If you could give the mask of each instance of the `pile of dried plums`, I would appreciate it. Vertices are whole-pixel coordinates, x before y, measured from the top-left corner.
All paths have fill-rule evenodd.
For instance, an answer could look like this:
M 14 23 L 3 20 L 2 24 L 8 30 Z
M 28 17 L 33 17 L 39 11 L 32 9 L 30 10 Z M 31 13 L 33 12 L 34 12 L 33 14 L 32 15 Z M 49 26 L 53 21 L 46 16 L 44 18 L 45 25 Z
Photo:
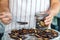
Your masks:
M 34 36 L 38 38 L 38 40 L 48 40 L 52 39 L 56 37 L 58 37 L 58 33 L 52 29 L 38 30 L 40 29 L 21 29 L 17 30 L 12 30 L 10 34 L 9 32 L 10 37 L 16 40 L 23 40 L 27 38 L 28 37 L 23 36 L 29 34 L 33 34 L 35 35 L 31 35 L 29 36 Z

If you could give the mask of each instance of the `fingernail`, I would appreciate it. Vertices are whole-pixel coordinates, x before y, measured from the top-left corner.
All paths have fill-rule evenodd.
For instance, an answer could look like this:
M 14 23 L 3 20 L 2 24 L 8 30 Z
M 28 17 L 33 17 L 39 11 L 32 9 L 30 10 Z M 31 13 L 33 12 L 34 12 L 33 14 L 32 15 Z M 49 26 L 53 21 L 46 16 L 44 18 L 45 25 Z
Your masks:
M 47 20 L 43 21 L 46 22 L 46 21 Z

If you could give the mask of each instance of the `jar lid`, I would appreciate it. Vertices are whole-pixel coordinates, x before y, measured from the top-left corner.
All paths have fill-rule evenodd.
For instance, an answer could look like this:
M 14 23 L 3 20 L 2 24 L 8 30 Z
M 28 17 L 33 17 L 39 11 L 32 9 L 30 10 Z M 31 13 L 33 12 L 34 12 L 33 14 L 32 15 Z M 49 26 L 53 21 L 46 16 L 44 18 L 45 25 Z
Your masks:
M 39 12 L 41 13 L 37 13 L 34 15 L 38 18 L 36 19 L 43 19 L 47 16 L 50 15 L 45 12 Z

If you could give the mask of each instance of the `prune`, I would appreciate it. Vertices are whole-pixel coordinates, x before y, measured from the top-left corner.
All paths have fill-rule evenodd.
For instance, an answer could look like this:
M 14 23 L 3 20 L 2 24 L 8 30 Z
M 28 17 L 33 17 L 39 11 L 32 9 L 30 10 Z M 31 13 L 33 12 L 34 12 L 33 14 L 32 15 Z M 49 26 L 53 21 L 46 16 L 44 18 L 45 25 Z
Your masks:
M 34 33 L 35 33 L 39 34 L 41 31 L 42 30 L 34 29 Z
M 41 36 L 37 34 L 34 35 L 38 38 L 41 38 Z
M 39 22 L 42 27 L 45 27 L 45 23 L 42 21 Z
M 43 38 L 41 37 L 39 38 L 37 39 L 39 40 L 43 40 Z
M 57 37 L 58 35 L 58 33 L 56 31 L 52 30 L 52 33 L 53 37 Z
M 17 37 L 17 35 L 10 34 L 10 36 L 12 39 L 16 39 Z
M 14 39 L 17 40 L 22 40 L 22 38 L 16 38 L 18 39 Z
M 53 37 L 58 37 L 58 34 L 53 34 Z
M 34 29 L 29 29 L 29 31 L 28 29 L 29 33 L 34 33 Z
M 51 33 L 51 30 L 50 29 L 46 29 L 45 32 L 47 33 Z
M 25 34 L 29 33 L 28 32 L 27 29 L 22 29 L 22 33 Z
M 48 35 L 49 40 L 50 39 L 53 39 L 53 36 L 52 35 Z
M 19 29 L 19 34 L 22 34 L 23 33 L 21 29 Z
M 49 38 L 43 38 L 43 40 L 49 40 Z
M 34 33 L 37 33 L 37 29 L 36 30 L 35 28 Z
M 41 35 L 42 37 L 47 38 L 49 37 L 46 35 Z
M 13 33 L 18 33 L 18 30 L 15 29 L 15 30 L 10 31 Z

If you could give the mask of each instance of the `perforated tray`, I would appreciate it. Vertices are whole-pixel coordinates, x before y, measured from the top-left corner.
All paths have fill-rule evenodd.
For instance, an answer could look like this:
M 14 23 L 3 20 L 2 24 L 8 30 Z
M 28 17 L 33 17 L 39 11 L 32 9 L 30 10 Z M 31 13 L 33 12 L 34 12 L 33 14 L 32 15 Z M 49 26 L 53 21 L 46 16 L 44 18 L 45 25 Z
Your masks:
M 53 39 L 50 40 L 60 40 L 60 32 L 56 31 L 56 30 L 54 31 L 58 32 L 58 37 L 57 37 Z
M 7 34 L 10 33 L 11 30 L 8 30 L 10 31 L 6 31 L 4 34 L 4 38 L 3 36 L 2 40 L 13 40 L 15 39 L 11 39 L 9 35 Z M 33 36 L 25 35 L 29 37 L 28 38 L 24 40 L 37 40 L 37 38 Z M 49 39 L 52 40 L 60 40 L 60 32 L 56 31 L 56 30 L 54 31 L 58 32 L 58 37 L 57 37 L 53 39 Z

